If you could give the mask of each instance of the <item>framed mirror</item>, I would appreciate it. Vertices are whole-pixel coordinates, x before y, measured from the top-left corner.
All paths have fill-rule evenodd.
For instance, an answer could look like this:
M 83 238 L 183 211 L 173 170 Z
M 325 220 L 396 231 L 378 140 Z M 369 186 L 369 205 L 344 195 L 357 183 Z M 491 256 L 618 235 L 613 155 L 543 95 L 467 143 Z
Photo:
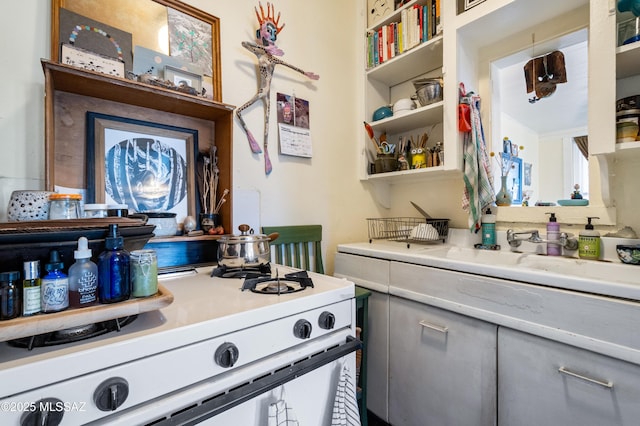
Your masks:
M 569 199 L 577 184 L 586 201 L 589 196 L 588 144 L 588 74 L 587 29 L 581 29 L 528 47 L 521 51 L 499 58 L 491 63 L 492 94 L 491 98 L 492 112 L 491 138 L 493 151 L 503 150 L 503 138 L 509 138 L 514 146 L 524 148 L 515 154 L 518 160 L 528 165 L 528 180 L 517 188 L 531 207 L 537 203 L 544 206 L 557 205 L 560 200 Z M 540 65 L 540 73 L 525 72 L 534 65 Z M 514 205 L 520 205 L 524 199 L 514 197 Z
M 164 67 L 181 68 L 188 73 L 200 70 L 202 77 L 202 87 L 210 87 L 210 93 L 206 97 L 218 102 L 222 102 L 222 89 L 220 51 L 220 23 L 218 18 L 177 0 L 111 0 L 107 1 L 93 0 L 52 0 L 51 60 L 61 62 L 61 44 L 72 45 L 83 36 L 83 31 L 95 32 L 104 37 L 97 37 L 96 45 L 103 43 L 114 52 L 110 56 L 118 62 L 124 62 L 126 72 L 137 74 L 142 70 L 150 70 L 155 67 L 154 73 L 159 71 L 165 80 Z M 98 24 L 83 24 L 72 20 L 78 15 Z M 137 47 L 139 59 L 146 57 L 147 63 L 134 61 Z M 119 42 L 116 36 L 121 34 L 126 40 Z M 78 47 L 79 55 L 86 52 Z

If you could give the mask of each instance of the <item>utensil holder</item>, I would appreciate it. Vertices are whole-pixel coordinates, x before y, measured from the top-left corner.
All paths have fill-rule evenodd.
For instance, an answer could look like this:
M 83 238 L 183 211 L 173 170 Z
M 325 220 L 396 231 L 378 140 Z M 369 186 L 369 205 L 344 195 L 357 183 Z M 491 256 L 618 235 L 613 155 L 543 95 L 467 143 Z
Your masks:
M 375 169 L 375 173 L 382 173 L 396 171 L 398 167 L 397 159 L 394 154 L 378 154 L 374 164 Z

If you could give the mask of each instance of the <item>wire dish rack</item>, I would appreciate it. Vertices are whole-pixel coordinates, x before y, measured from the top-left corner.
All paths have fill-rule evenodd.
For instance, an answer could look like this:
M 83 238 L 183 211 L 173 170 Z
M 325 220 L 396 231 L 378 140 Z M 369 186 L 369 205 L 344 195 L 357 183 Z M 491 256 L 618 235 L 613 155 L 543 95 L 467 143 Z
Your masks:
M 430 243 L 445 242 L 448 235 L 448 225 L 449 219 L 431 219 L 408 217 L 397 217 L 393 218 L 367 218 L 370 244 L 375 239 L 384 239 L 392 241 L 397 241 L 406 242 L 408 248 L 413 241 L 413 243 L 429 244 Z

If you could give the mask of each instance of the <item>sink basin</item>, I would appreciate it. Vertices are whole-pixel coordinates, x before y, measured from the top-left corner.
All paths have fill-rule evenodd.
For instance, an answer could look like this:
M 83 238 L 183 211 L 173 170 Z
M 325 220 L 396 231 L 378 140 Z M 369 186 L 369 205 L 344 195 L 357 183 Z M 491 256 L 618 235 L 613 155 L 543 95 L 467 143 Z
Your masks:
M 530 253 L 513 252 L 506 250 L 493 251 L 454 246 L 424 247 L 420 253 L 433 266 L 498 278 L 509 279 L 529 283 L 625 298 L 640 300 L 640 267 L 614 262 L 585 260 L 576 258 L 549 256 Z
M 428 248 L 422 249 L 425 255 L 449 260 L 493 265 L 496 266 L 514 266 L 520 263 L 524 254 L 500 250 L 481 250 L 467 247 L 449 246 L 444 246 L 436 248 Z

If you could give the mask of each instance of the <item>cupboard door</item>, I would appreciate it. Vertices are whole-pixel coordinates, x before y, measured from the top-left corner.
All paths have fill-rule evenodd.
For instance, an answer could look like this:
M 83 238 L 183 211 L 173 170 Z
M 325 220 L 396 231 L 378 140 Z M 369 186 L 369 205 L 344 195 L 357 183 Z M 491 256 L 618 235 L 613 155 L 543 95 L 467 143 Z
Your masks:
M 496 352 L 497 326 L 475 319 L 401 298 L 392 296 L 390 300 L 390 337 L 389 420 L 394 426 L 443 425 L 496 425 Z
M 507 426 L 571 425 L 592 426 L 637 425 L 640 418 L 640 366 L 585 350 L 539 337 L 501 327 L 498 334 L 498 390 L 499 424 Z

